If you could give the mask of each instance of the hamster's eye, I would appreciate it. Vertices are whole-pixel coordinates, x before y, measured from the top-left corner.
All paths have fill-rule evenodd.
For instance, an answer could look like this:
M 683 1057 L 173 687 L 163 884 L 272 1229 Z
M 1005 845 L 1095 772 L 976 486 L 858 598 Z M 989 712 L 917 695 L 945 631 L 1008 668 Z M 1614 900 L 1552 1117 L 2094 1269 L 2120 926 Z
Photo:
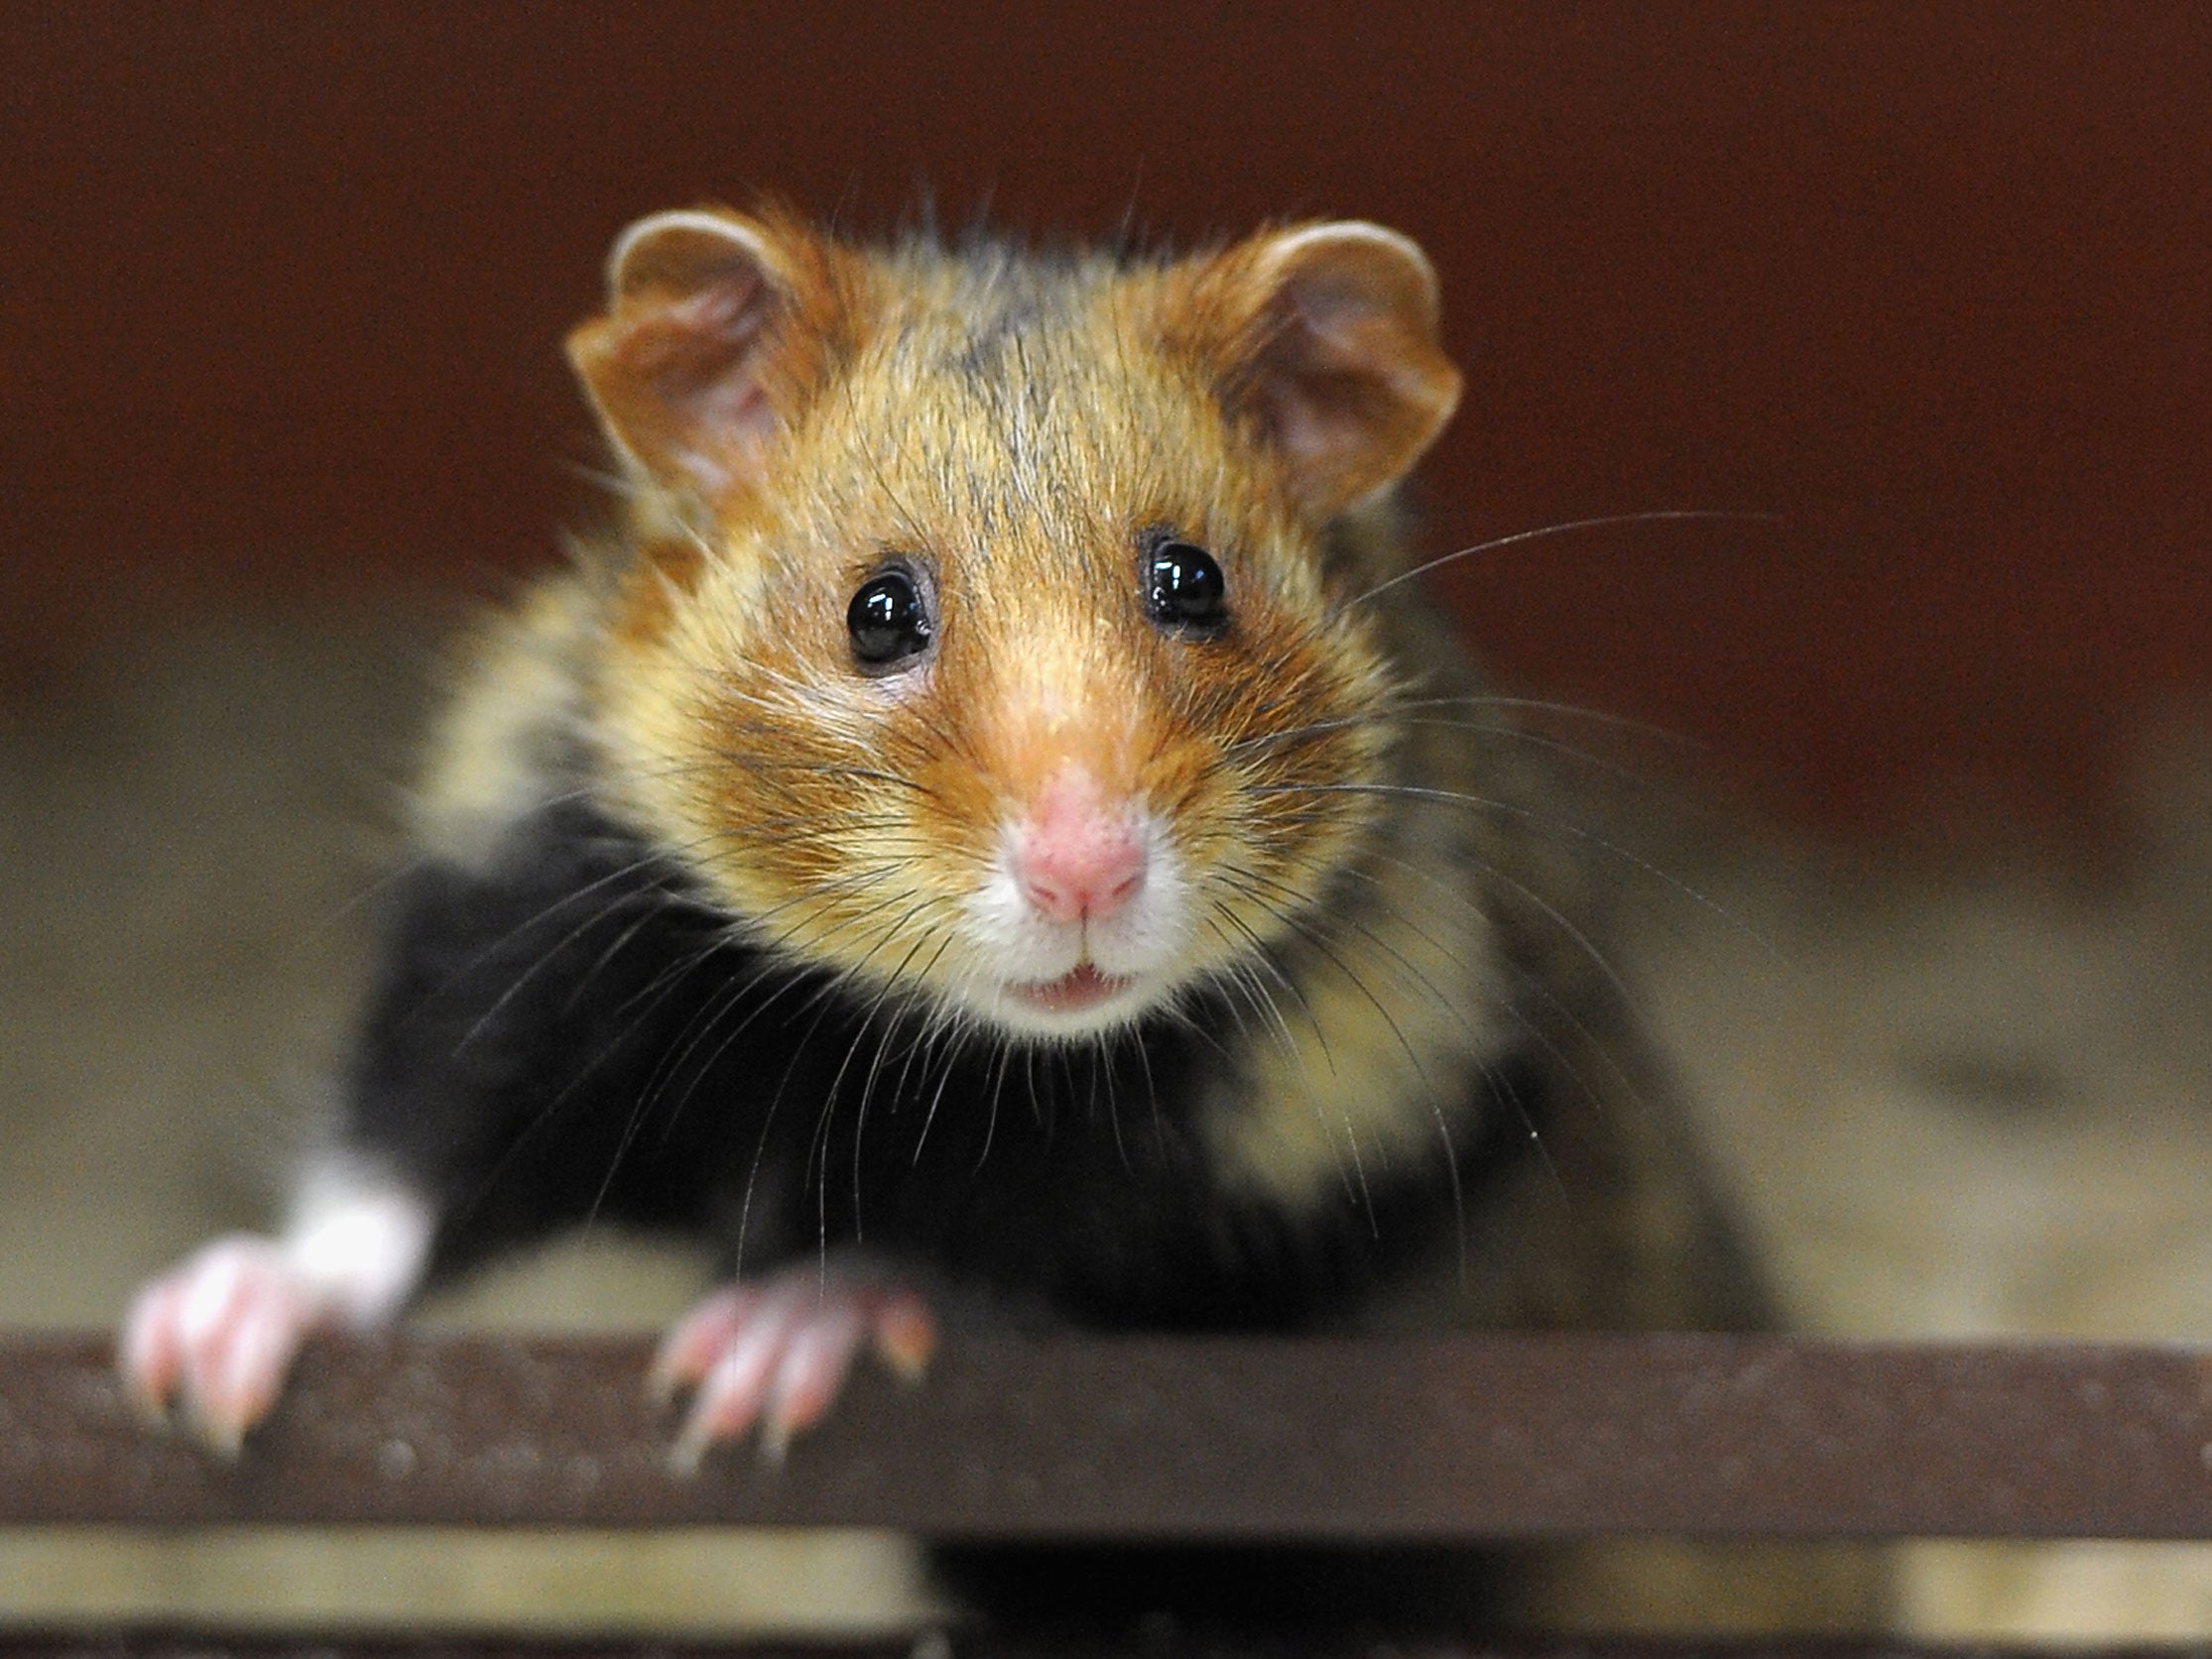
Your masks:
M 1218 636 L 1228 623 L 1224 575 L 1215 559 L 1203 549 L 1187 541 L 1166 539 L 1153 543 L 1144 561 L 1145 602 L 1148 615 L 1158 626 L 1197 639 Z
M 932 637 L 930 621 L 914 577 L 905 570 L 889 569 L 870 578 L 857 589 L 849 605 L 846 619 L 854 656 L 863 665 L 880 667 L 925 651 Z

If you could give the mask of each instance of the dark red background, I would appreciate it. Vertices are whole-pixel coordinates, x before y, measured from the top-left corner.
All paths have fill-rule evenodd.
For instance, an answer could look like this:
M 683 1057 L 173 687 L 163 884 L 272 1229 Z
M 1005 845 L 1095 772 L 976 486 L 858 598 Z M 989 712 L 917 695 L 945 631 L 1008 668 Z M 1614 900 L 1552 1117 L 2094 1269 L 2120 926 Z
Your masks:
M 2073 832 L 2100 826 L 2123 733 L 2165 699 L 2211 693 L 2212 7 L 1309 5 L 817 8 L 505 6 L 15 6 L 0 14 L 0 645 L 20 667 L 181 592 L 213 602 L 303 602 L 395 571 L 467 582 L 543 559 L 592 503 L 568 465 L 593 453 L 556 340 L 594 301 L 603 247 L 639 211 L 765 188 L 882 225 L 927 185 L 955 218 L 985 201 L 1005 225 L 1206 234 L 1284 212 L 1372 215 L 1419 236 L 1445 273 L 1451 347 L 1470 368 L 1470 398 L 1429 473 L 1437 546 L 1594 514 L 1690 507 L 1771 510 L 1781 522 L 1615 532 L 1529 544 L 1461 567 L 1448 592 L 1516 681 L 1640 712 L 1711 742 L 1781 803 L 1839 824 L 1895 826 L 1934 795 Z

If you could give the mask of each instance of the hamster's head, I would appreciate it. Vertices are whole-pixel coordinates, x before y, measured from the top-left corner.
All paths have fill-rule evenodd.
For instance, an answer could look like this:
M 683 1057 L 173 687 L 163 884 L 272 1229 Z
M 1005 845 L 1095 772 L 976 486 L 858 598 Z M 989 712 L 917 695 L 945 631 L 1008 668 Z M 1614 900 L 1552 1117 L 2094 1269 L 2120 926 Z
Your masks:
M 1278 952 L 1298 948 L 1374 821 L 1387 759 L 1393 668 L 1361 593 L 1376 580 L 1378 500 L 1429 443 L 1457 401 L 1458 376 L 1437 345 L 1435 280 L 1414 245 L 1372 224 L 1312 224 L 1265 233 L 1206 256 L 1153 261 L 842 243 L 786 218 L 688 210 L 645 219 L 616 244 L 609 310 L 571 337 L 571 357 L 638 485 L 639 556 L 620 581 L 593 699 L 608 791 L 746 936 L 950 1025 L 1036 1040 L 1081 1039 L 1117 1028 L 1206 983 L 1270 981 Z

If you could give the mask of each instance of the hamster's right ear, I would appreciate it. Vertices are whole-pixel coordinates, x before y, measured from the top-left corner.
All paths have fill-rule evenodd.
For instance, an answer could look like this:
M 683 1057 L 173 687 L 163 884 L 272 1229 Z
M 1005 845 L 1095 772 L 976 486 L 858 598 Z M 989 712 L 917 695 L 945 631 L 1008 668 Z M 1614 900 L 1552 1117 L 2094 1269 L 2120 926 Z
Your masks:
M 792 221 L 708 210 L 658 213 L 634 224 L 617 240 L 608 262 L 609 311 L 570 333 L 567 351 L 614 444 L 661 484 L 711 503 L 758 479 L 771 440 L 817 379 L 838 305 L 837 251 Z

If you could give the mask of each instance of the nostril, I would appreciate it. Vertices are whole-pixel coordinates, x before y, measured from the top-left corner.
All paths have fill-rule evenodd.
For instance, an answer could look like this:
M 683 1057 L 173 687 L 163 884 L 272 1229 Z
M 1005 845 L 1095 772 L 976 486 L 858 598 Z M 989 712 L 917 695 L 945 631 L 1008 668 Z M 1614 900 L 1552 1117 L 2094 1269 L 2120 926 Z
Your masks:
M 1024 870 L 1021 879 L 1022 890 L 1031 907 L 1054 921 L 1071 921 L 1080 919 L 1083 910 L 1079 897 L 1059 882 L 1031 870 Z
M 1138 859 L 1127 872 L 1111 882 L 1099 895 L 1093 907 L 1095 913 L 1109 913 L 1127 903 L 1142 889 L 1145 873 L 1140 852 Z

